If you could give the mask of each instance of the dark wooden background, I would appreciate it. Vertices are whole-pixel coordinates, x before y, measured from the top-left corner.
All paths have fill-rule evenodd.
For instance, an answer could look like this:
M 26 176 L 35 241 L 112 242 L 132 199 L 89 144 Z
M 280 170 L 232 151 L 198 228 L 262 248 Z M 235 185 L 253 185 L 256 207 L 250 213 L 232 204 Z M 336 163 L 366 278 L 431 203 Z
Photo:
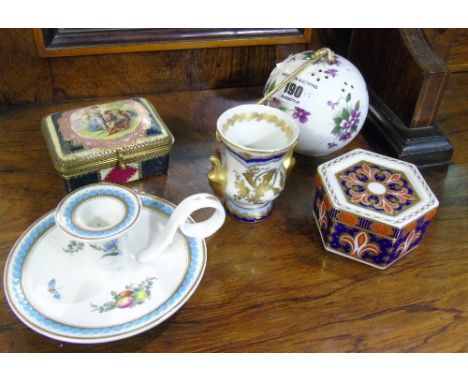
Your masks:
M 39 57 L 32 29 L 0 29 L 0 105 L 14 105 L 32 103 L 47 103 L 68 100 L 117 96 L 130 96 L 136 94 L 150 94 L 191 89 L 195 90 L 246 86 L 263 85 L 277 62 L 281 61 L 293 52 L 299 52 L 307 49 L 307 44 L 295 44 L 255 46 L 224 47 L 204 49 L 189 49 L 170 51 L 142 52 L 128 52 L 112 54 L 86 55 L 86 49 L 82 55 L 74 57 Z

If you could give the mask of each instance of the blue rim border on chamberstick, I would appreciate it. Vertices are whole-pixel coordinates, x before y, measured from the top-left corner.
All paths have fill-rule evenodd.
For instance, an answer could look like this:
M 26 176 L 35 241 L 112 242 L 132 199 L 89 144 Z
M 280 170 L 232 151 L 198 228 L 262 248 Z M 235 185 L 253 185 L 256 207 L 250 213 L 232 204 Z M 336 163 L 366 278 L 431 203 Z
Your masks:
M 71 201 L 65 205 L 63 219 L 65 227 L 64 228 L 72 234 L 78 235 L 85 238 L 91 238 L 95 239 L 104 238 L 118 233 L 130 227 L 138 216 L 139 213 L 138 202 L 126 192 L 118 189 L 110 188 L 100 188 L 83 192 L 73 197 Z M 77 206 L 88 198 L 98 197 L 101 196 L 111 196 L 117 198 L 125 204 L 127 211 L 125 218 L 120 223 L 115 226 L 105 230 L 96 231 L 84 230 L 74 224 L 72 219 L 73 213 Z
M 12 254 L 6 273 L 6 279 L 5 288 L 12 289 L 11 293 L 6 292 L 7 296 L 12 296 L 10 304 L 17 309 L 20 318 L 26 319 L 25 324 L 47 336 L 65 341 L 80 343 L 88 342 L 107 342 L 113 340 L 113 336 L 118 337 L 126 334 L 134 330 L 145 329 L 145 325 L 155 322 L 169 313 L 180 304 L 189 293 L 191 289 L 197 282 L 204 269 L 203 263 L 204 251 L 203 241 L 187 237 L 190 259 L 189 266 L 181 283 L 169 299 L 152 311 L 136 319 L 126 323 L 102 328 L 96 328 L 76 327 L 55 321 L 43 315 L 30 304 L 23 291 L 21 281 L 24 264 L 36 241 L 48 230 L 54 226 L 55 222 L 54 213 L 52 212 L 39 221 L 35 227 L 22 238 L 18 248 Z M 143 206 L 155 209 L 167 214 L 171 214 L 174 208 L 150 197 L 140 195 Z

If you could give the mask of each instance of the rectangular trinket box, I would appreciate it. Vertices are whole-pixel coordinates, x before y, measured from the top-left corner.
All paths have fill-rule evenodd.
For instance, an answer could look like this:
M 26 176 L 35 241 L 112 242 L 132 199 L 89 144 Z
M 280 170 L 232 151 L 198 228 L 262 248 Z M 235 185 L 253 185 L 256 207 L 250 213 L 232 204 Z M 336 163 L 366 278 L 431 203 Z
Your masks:
M 55 168 L 64 179 L 67 191 L 71 191 L 84 185 L 103 181 L 120 184 L 126 183 L 154 175 L 167 173 L 169 157 L 174 138 L 150 102 L 142 97 L 106 103 L 49 115 L 42 120 L 42 130 Z
M 323 164 L 318 167 L 316 179 L 316 191 L 314 203 L 314 216 L 326 250 L 380 269 L 385 269 L 420 245 L 432 218 L 435 216 L 438 205 L 438 201 L 418 170 L 413 164 L 360 149 L 356 149 Z

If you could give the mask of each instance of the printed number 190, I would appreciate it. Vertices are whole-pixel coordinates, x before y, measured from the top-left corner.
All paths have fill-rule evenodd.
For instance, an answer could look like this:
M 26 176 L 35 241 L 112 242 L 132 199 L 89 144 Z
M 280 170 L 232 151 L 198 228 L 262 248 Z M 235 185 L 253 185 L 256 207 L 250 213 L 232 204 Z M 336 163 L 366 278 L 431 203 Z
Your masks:
M 300 86 L 297 85 L 293 82 L 289 82 L 285 88 L 284 92 L 297 98 L 299 98 L 301 95 L 303 91 L 303 87 L 299 85 Z

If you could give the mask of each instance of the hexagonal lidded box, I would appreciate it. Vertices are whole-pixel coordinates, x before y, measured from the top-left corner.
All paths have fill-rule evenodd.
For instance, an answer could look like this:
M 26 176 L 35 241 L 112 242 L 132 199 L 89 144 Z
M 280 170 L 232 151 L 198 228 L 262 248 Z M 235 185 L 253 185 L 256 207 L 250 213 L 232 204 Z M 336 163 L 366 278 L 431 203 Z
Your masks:
M 356 149 L 320 165 L 317 170 L 314 206 L 314 216 L 326 250 L 381 269 L 385 269 L 414 249 L 421 243 L 432 218 L 435 216 L 438 205 L 438 201 L 417 168 L 413 164 L 361 149 Z

